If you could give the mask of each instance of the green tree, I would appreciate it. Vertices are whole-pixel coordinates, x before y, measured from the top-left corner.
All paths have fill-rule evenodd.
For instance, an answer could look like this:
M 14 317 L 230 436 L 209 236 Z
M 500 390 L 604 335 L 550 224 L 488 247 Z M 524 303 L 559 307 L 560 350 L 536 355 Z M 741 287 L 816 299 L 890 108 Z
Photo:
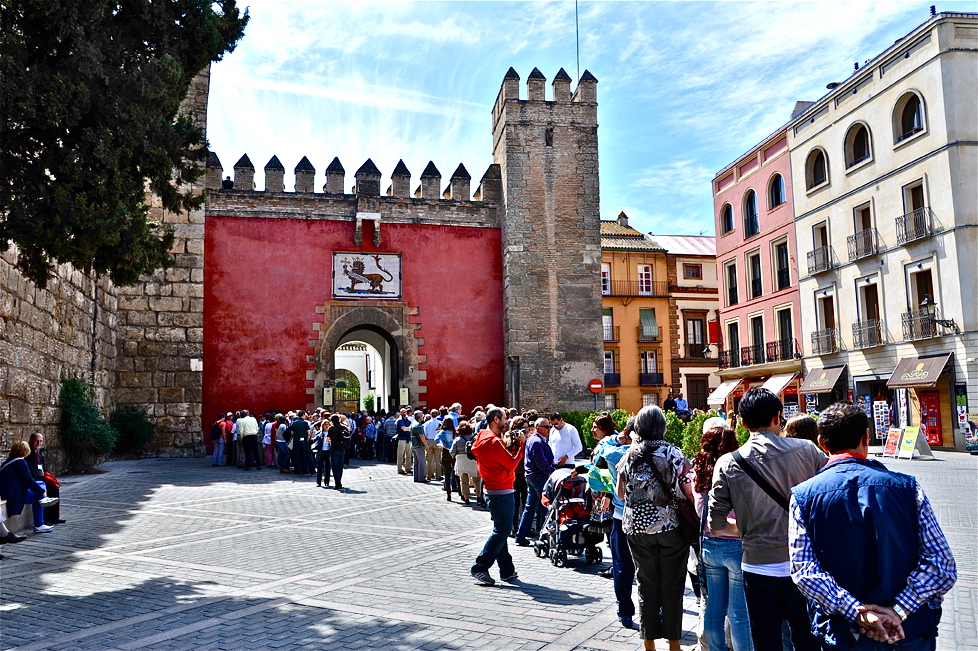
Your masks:
M 207 153 L 204 133 L 179 109 L 195 75 L 235 47 L 249 18 L 230 0 L 4 0 L 0 10 L 0 251 L 17 245 L 19 270 L 43 287 L 55 263 L 70 263 L 77 268 L 108 275 L 118 284 L 134 284 L 140 276 L 169 264 L 173 235 L 164 225 L 148 222 L 147 188 L 153 192 L 167 211 L 178 212 L 201 206 L 203 196 L 192 194 L 186 185 L 200 178 Z

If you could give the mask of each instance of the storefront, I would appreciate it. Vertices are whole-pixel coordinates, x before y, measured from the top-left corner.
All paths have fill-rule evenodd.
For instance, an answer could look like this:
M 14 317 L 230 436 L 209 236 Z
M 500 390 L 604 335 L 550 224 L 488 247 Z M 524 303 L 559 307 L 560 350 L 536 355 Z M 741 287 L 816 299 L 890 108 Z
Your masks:
M 957 447 L 955 439 L 958 419 L 955 408 L 953 365 L 948 364 L 952 353 L 918 357 L 901 358 L 886 385 L 889 390 L 907 389 L 909 396 L 909 425 L 917 424 L 930 446 L 953 448 Z M 964 450 L 963 437 L 959 448 Z
M 833 403 L 847 399 L 847 364 L 837 367 L 819 368 L 810 370 L 798 392 L 805 396 L 805 405 L 806 413 L 816 415 Z
M 872 375 L 853 376 L 854 393 L 853 398 L 853 403 L 863 409 L 870 421 L 871 442 L 878 442 L 885 439 L 890 427 L 900 427 L 898 394 L 899 390 L 890 389 L 887 385 L 887 381 L 891 374 L 891 371 L 882 371 Z
M 798 372 L 772 375 L 761 387 L 769 390 L 779 396 L 784 406 L 784 416 L 786 420 L 799 413 L 801 408 L 799 404 L 798 382 L 799 376 Z
M 741 379 L 724 380 L 707 398 L 707 403 L 710 409 L 723 409 L 727 414 L 732 413 L 732 409 L 736 409 L 736 405 L 728 409 L 727 401 L 728 397 L 738 389 L 742 383 Z

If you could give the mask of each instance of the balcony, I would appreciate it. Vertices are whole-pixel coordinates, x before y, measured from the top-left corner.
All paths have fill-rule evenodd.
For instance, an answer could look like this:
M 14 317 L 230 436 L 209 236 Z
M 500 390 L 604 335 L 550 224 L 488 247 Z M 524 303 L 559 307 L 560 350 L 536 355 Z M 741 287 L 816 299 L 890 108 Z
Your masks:
M 637 327 L 637 341 L 640 343 L 656 343 L 661 342 L 661 332 L 658 325 L 641 325 Z
M 896 218 L 897 242 L 901 245 L 930 236 L 932 234 L 931 213 L 930 208 L 926 207 L 922 207 L 904 215 Z
M 704 343 L 688 343 L 685 348 L 686 358 L 704 359 L 708 357 L 708 344 Z
M 660 373 L 639 373 L 639 385 L 644 387 L 649 386 L 664 386 L 664 374 Z
M 800 352 L 798 344 L 794 338 L 790 338 L 766 343 L 767 362 L 775 362 L 790 361 L 800 357 Z
M 812 332 L 811 335 L 813 354 L 818 355 L 825 355 L 834 353 L 838 351 L 838 343 L 837 330 L 833 329 L 825 329 Z
M 736 287 L 729 287 L 727 291 L 728 293 L 728 306 L 736 305 L 738 302 L 738 292 Z
M 910 311 L 902 314 L 902 320 L 904 340 L 911 341 L 925 339 L 952 334 L 959 334 L 960 330 L 953 319 L 942 319 L 939 311 L 935 308 L 930 308 Z
M 849 260 L 850 262 L 877 254 L 878 250 L 878 237 L 876 229 L 870 228 L 858 232 L 853 235 L 847 237 Z
M 619 337 L 620 326 L 613 326 L 603 325 L 603 341 L 613 343 L 621 341 Z
M 812 275 L 830 270 L 833 266 L 832 259 L 832 246 L 823 246 L 816 248 L 807 254 L 808 264 L 808 274 Z
M 766 359 L 765 354 L 765 348 L 764 344 L 755 344 L 751 346 L 741 347 L 740 351 L 741 365 L 745 366 L 765 363 Z
M 741 367 L 740 360 L 739 351 L 735 350 L 723 350 L 719 352 L 718 360 L 720 369 L 733 368 Z
M 759 298 L 762 294 L 762 281 L 759 277 L 751 280 L 751 298 Z
M 621 378 L 620 373 L 610 373 L 606 372 L 604 375 L 604 385 L 607 387 L 617 387 L 621 385 Z
M 602 285 L 602 294 L 606 296 L 623 297 L 667 297 L 669 292 L 667 281 L 629 281 L 613 280 Z
M 787 268 L 777 269 L 777 283 L 779 291 L 786 288 L 790 286 L 790 270 Z
M 871 319 L 854 322 L 852 325 L 853 345 L 855 349 L 861 349 L 875 347 L 883 344 L 883 325 L 881 321 L 877 319 Z

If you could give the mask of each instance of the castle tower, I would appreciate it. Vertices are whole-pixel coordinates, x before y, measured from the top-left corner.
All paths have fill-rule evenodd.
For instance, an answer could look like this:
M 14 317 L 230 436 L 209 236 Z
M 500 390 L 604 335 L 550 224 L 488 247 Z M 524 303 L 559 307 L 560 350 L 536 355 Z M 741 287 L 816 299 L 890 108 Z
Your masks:
M 494 161 L 500 166 L 503 194 L 502 226 L 507 404 L 545 409 L 593 409 L 593 397 L 588 388 L 589 380 L 602 377 L 602 349 L 600 275 L 600 230 L 596 79 L 585 71 L 574 94 L 570 95 L 570 78 L 562 68 L 555 77 L 553 102 L 545 100 L 545 76 L 536 69 L 529 73 L 527 99 L 520 99 L 520 77 L 511 67 L 505 76 L 493 110 Z

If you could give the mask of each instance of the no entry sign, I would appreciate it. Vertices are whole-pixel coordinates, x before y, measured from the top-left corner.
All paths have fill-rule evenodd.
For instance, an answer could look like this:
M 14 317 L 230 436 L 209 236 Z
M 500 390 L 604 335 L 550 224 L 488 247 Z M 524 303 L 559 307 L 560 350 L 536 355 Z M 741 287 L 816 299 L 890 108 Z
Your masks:
M 592 393 L 597 394 L 601 393 L 605 387 L 601 379 L 594 379 L 589 382 L 589 389 Z

